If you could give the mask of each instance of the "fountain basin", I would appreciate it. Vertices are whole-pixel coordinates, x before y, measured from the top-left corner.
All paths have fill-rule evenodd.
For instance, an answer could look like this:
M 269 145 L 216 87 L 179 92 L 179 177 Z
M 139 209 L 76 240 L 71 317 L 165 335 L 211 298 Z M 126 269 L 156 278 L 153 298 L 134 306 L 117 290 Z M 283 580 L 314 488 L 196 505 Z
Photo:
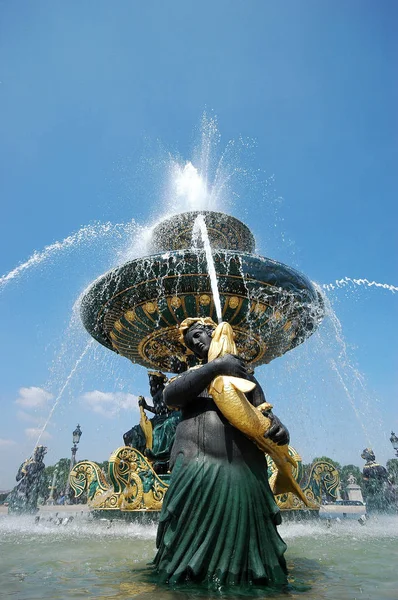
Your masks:
M 228 250 L 234 250 L 251 253 L 255 251 L 255 238 L 247 226 L 236 218 L 221 212 L 211 211 L 191 211 L 171 216 L 164 220 L 153 229 L 152 234 L 151 252 L 155 254 L 163 251 L 172 251 L 184 249 L 190 249 L 192 245 L 193 231 L 196 219 L 200 214 L 204 217 L 210 243 L 213 250 L 221 249 Z M 200 246 L 202 242 L 199 238 L 196 245 Z
M 88 332 L 101 344 L 143 366 L 171 372 L 175 371 L 175 359 L 187 362 L 190 367 L 196 360 L 179 341 L 178 325 L 187 317 L 208 316 L 217 319 L 204 250 L 180 249 L 133 260 L 107 273 L 94 282 L 83 297 L 81 308 L 82 321 Z M 234 329 L 239 354 L 254 366 L 269 362 L 301 343 L 315 331 L 323 316 L 323 301 L 315 286 L 303 275 L 282 263 L 246 252 L 217 249 L 213 254 L 221 302 L 223 320 L 228 321 Z

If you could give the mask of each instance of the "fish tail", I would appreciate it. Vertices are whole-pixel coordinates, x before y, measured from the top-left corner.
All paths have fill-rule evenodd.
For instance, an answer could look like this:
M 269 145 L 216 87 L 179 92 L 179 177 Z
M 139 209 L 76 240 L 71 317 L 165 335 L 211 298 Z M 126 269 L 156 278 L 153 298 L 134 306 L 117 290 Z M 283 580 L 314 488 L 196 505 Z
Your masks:
M 297 481 L 294 480 L 292 476 L 290 476 L 285 472 L 278 470 L 276 477 L 273 482 L 272 489 L 274 495 L 282 494 L 291 492 L 301 499 L 306 506 L 309 506 L 310 504 L 303 491 L 299 485 Z

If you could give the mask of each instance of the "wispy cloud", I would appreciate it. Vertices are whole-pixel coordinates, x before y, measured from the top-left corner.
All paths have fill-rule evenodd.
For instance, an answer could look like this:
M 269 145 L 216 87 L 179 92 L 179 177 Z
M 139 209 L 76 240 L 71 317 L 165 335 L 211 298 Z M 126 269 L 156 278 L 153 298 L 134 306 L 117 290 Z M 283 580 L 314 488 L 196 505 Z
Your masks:
M 0 447 L 3 448 L 4 448 L 16 445 L 16 442 L 13 440 L 8 439 L 0 438 Z
M 81 397 L 83 402 L 86 407 L 96 413 L 109 418 L 114 418 L 121 410 L 138 412 L 138 396 L 129 393 L 117 392 L 104 392 L 95 390 L 93 391 L 87 392 Z
M 33 414 L 31 414 L 23 410 L 18 410 L 16 414 L 17 418 L 21 421 L 29 422 L 31 423 L 39 426 L 39 425 L 44 423 L 44 419 L 43 417 L 39 417 Z
M 32 386 L 33 387 L 24 387 L 20 388 L 18 397 L 15 402 L 21 406 L 28 408 L 37 408 L 44 407 L 48 402 L 54 398 L 52 394 L 41 388 Z
M 30 439 L 37 439 L 40 434 L 41 434 L 41 439 L 43 440 L 52 438 L 51 434 L 50 434 L 46 431 L 42 432 L 42 428 L 37 428 L 31 427 L 33 428 L 26 428 L 25 431 L 26 436 Z

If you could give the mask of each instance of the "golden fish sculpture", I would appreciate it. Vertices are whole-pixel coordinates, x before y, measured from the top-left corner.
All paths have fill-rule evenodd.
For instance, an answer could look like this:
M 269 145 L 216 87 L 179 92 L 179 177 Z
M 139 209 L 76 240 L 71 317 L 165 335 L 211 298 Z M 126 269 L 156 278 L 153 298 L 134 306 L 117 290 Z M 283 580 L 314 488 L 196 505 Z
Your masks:
M 232 426 L 238 429 L 256 444 L 259 449 L 271 456 L 277 468 L 277 474 L 272 483 L 272 490 L 275 495 L 291 492 L 299 498 L 308 506 L 309 502 L 292 473 L 292 468 L 297 466 L 296 461 L 288 454 L 288 445 L 278 445 L 268 438 L 264 438 L 264 434 L 268 432 L 272 424 L 271 419 L 262 414 L 261 410 L 272 408 L 272 405 L 265 403 L 258 407 L 254 407 L 247 399 L 245 394 L 253 390 L 256 386 L 254 382 L 231 376 L 218 376 L 212 382 L 209 388 L 209 392 L 219 409 Z M 227 322 L 222 322 L 214 330 L 208 356 L 208 362 L 226 354 L 237 354 L 232 327 Z

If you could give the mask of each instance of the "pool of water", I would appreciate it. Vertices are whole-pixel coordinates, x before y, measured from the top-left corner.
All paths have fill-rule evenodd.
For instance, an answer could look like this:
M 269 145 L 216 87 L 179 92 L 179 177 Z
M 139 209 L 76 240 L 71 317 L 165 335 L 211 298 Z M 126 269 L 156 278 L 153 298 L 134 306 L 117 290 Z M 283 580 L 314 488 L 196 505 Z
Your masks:
M 225 592 L 229 599 L 240 597 L 238 591 L 211 593 L 188 589 L 182 590 L 158 588 L 145 578 L 145 570 L 155 551 L 156 525 L 142 525 L 103 521 L 90 521 L 87 515 L 79 515 L 71 523 L 57 525 L 46 517 L 36 524 L 33 517 L 12 517 L 0 515 L 0 597 L 19 600 L 48 600 L 75 598 L 125 600 L 129 599 L 188 600 L 199 597 L 205 598 L 222 597 Z M 293 589 L 282 594 L 264 592 L 258 597 L 269 598 L 291 597 L 306 600 L 322 599 L 345 600 L 398 600 L 398 516 L 381 516 L 368 520 L 364 526 L 355 521 L 332 523 L 331 528 L 323 521 L 283 524 L 279 529 L 288 546 L 287 557 Z

